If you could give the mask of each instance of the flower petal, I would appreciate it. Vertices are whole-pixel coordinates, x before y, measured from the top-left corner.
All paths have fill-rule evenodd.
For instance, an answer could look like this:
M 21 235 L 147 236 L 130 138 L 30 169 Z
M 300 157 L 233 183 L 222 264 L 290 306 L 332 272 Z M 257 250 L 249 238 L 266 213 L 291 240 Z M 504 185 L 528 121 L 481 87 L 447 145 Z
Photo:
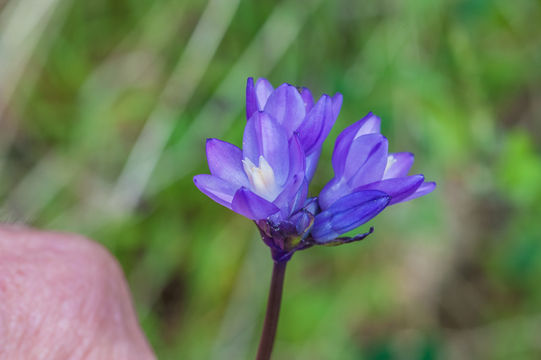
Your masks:
M 288 84 L 282 84 L 270 95 L 263 110 L 270 115 L 287 130 L 289 137 L 294 133 L 301 124 L 305 116 L 305 107 L 304 102 L 296 87 Z
M 337 176 L 341 176 L 344 171 L 345 161 L 348 153 L 353 141 L 359 136 L 379 133 L 380 123 L 380 119 L 374 116 L 371 112 L 362 119 L 351 125 L 342 131 L 336 140 L 332 158 L 332 162 L 335 173 Z
M 371 134 L 358 137 L 353 141 L 346 157 L 343 177 L 346 179 L 350 187 L 355 188 L 370 183 L 381 180 L 387 162 L 388 148 L 388 142 L 386 138 L 380 134 Z
M 305 156 L 299 140 L 297 136 L 293 135 L 289 142 L 289 163 L 290 165 L 288 178 L 285 184 L 280 184 L 284 189 L 273 202 L 278 207 L 282 210 L 284 216 L 288 216 L 292 212 L 297 210 L 297 206 L 300 208 L 303 204 L 307 194 L 308 188 L 308 183 L 305 184 Z
M 258 109 L 256 94 L 255 89 L 254 81 L 252 77 L 247 78 L 246 93 L 246 118 L 249 119 Z
M 295 175 L 303 175 L 305 171 L 306 161 L 306 156 L 303 150 L 300 140 L 295 133 L 289 140 L 289 174 L 288 179 L 292 179 Z
M 300 94 L 303 100 L 305 107 L 305 113 L 308 114 L 312 108 L 314 104 L 314 100 L 310 90 L 308 88 L 304 87 L 300 90 Z
M 235 145 L 216 139 L 207 139 L 206 146 L 207 160 L 211 174 L 238 186 L 246 186 L 249 182 L 242 165 L 242 151 Z
M 321 146 L 334 122 L 333 116 L 332 99 L 327 95 L 323 95 L 308 114 L 303 122 L 298 129 L 299 136 L 305 152 L 308 155 L 317 150 Z M 329 127 L 328 123 L 332 123 Z
M 238 186 L 233 185 L 222 179 L 212 175 L 204 174 L 196 175 L 193 179 L 194 183 L 198 189 L 209 197 L 216 202 L 231 209 L 231 203 L 233 199 L 234 195 L 238 188 Z
M 350 188 L 346 181 L 342 178 L 334 177 L 324 186 L 319 195 L 318 200 L 320 208 L 324 210 L 329 208 L 334 202 L 352 192 L 352 188 Z
M 303 235 L 313 224 L 314 220 L 314 216 L 310 213 L 306 211 L 300 211 L 291 217 L 291 221 L 295 226 L 296 233 L 299 235 Z
M 250 191 L 247 188 L 243 187 L 236 191 L 232 200 L 231 206 L 232 210 L 252 220 L 260 220 L 268 218 L 271 215 L 279 211 L 279 210 L 275 205 Z
M 316 142 L 311 148 L 307 149 L 306 166 L 306 170 L 305 175 L 307 180 L 311 181 L 315 173 L 322 149 L 321 147 L 333 127 L 339 113 L 342 102 L 342 95 L 338 93 L 330 99 L 330 105 L 329 103 L 329 99 L 327 95 L 322 96 L 318 102 L 318 103 L 323 99 L 327 98 L 327 108 L 324 114 L 322 128 Z M 311 121 L 309 118 L 310 114 L 309 114 L 302 125 Z M 331 108 L 331 114 L 327 111 Z M 300 129 L 299 133 L 303 133 Z
M 306 198 L 303 208 L 303 209 L 309 212 L 314 215 L 319 212 L 319 208 L 318 199 L 317 197 Z
M 295 195 L 292 199 L 291 201 L 290 212 L 292 213 L 299 210 L 299 209 L 303 207 L 306 201 L 307 196 L 308 192 L 308 187 L 309 183 L 303 177 L 303 180 Z
M 380 129 L 381 119 L 375 115 L 371 112 L 359 121 L 358 129 L 355 135 L 357 137 L 364 135 L 371 134 L 380 133 Z
M 336 120 L 338 116 L 342 105 L 343 99 L 343 98 L 342 94 L 338 93 L 337 93 L 332 97 L 333 109 L 333 118 Z
M 395 204 L 402 201 L 415 192 L 420 187 L 424 180 L 424 175 L 413 175 L 411 176 L 388 179 L 365 185 L 355 189 L 354 191 L 367 190 L 376 190 L 381 191 L 389 195 L 391 198 L 389 205 Z
M 293 177 L 293 178 L 288 185 L 277 197 L 273 202 L 274 205 L 281 210 L 281 218 L 285 219 L 293 212 L 297 210 L 302 206 L 306 197 L 308 190 L 308 185 L 305 180 L 304 176 L 301 174 Z
M 400 153 L 392 153 L 388 155 L 386 167 L 383 175 L 383 179 L 387 179 L 407 176 L 408 173 L 413 164 L 414 160 L 414 154 L 407 152 L 402 152 Z
M 315 241 L 321 245 L 336 238 L 342 234 L 355 228 L 365 223 L 374 217 L 386 207 L 390 200 L 389 196 L 383 192 L 371 190 L 367 190 L 350 194 L 338 200 L 330 207 L 316 216 L 311 234 Z
M 321 152 L 321 147 L 306 157 L 306 167 L 305 176 L 308 181 L 311 181 L 314 175 L 317 168 L 317 167 Z
M 406 198 L 402 200 L 402 202 L 409 201 L 416 198 L 421 197 L 428 194 L 433 191 L 436 187 L 436 183 L 434 182 L 425 182 L 412 194 Z
M 274 89 L 272 85 L 267 79 L 263 78 L 259 78 L 256 83 L 255 88 L 258 110 L 261 111 L 263 110 L 267 102 L 269 97 L 272 93 Z
M 243 137 L 243 157 L 247 158 L 255 164 L 259 164 L 259 157 L 263 156 L 272 168 L 275 176 L 277 184 L 284 184 L 289 174 L 289 151 L 288 136 L 284 128 L 267 114 L 263 112 L 257 112 L 248 120 Z

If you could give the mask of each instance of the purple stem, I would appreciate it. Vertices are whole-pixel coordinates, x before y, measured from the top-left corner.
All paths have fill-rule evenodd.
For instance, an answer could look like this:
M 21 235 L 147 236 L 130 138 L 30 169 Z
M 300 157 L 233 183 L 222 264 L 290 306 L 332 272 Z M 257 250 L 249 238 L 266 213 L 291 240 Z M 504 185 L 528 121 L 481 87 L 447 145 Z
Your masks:
M 285 271 L 286 269 L 287 261 L 283 261 L 279 262 L 274 262 L 274 264 L 268 300 L 266 314 L 256 360 L 269 360 L 271 356 L 272 351 L 277 328 L 281 302 Z

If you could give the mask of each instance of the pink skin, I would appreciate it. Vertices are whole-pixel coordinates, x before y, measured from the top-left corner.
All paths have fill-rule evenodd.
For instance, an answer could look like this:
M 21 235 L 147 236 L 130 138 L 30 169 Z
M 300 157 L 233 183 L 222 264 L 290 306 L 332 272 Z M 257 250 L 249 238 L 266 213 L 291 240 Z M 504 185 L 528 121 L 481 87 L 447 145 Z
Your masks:
M 121 269 L 116 261 L 102 246 L 81 236 L 69 234 L 46 232 L 0 225 L 0 359 L 119 359 L 156 359 L 138 324 L 131 300 L 131 296 Z

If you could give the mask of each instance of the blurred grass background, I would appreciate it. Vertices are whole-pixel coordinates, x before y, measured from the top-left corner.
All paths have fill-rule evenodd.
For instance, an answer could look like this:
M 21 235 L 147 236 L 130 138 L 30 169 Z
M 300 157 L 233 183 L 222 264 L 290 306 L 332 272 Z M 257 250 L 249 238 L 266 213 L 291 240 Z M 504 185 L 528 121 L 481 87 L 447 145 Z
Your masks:
M 286 82 L 309 87 L 315 94 L 340 92 L 345 96 L 341 114 L 325 148 L 312 189 L 317 192 L 331 176 L 330 157 L 334 139 L 339 131 L 371 110 L 380 116 L 392 151 L 412 151 L 417 155 L 414 169 L 440 185 L 431 196 L 390 208 L 373 221 L 376 231 L 366 242 L 335 248 L 317 248 L 296 254 L 289 266 L 274 359 L 541 359 L 541 0 L 338 1 L 152 0 L 1 0 L 0 7 L 0 217 L 3 222 L 22 222 L 41 228 L 80 232 L 101 242 L 115 254 L 126 272 L 144 330 L 160 359 L 253 359 L 261 328 L 272 261 L 252 223 L 212 202 L 194 188 L 191 177 L 205 171 L 204 138 L 217 137 L 240 145 L 244 122 L 244 87 L 247 76 L 266 76 L 276 85 Z

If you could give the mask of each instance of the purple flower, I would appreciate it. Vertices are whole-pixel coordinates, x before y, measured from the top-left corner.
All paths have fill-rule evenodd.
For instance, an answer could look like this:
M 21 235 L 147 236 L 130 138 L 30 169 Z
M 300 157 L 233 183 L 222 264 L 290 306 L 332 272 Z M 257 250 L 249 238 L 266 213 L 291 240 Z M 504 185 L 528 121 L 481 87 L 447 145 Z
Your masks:
M 243 140 L 243 150 L 229 143 L 216 139 L 208 139 L 206 145 L 207 159 L 211 175 L 202 174 L 194 177 L 194 183 L 201 191 L 215 201 L 250 219 L 255 220 L 268 219 L 271 215 L 277 221 L 286 218 L 298 207 L 297 202 L 303 203 L 307 191 L 301 191 L 304 179 L 305 157 L 297 135 L 289 136 L 285 128 L 266 113 L 258 111 L 254 113 L 248 121 L 245 130 Z
M 265 243 L 270 247 L 275 262 L 287 261 L 296 251 L 320 244 L 340 244 L 363 239 L 374 230 L 352 237 L 339 237 L 343 234 L 367 222 L 388 206 L 427 194 L 435 188 L 435 182 L 424 182 L 423 175 L 406 175 L 413 163 L 413 155 L 409 153 L 388 153 L 387 139 L 380 134 L 380 119 L 371 114 L 345 129 L 337 139 L 332 159 L 335 176 L 324 188 L 318 197 L 307 198 L 308 185 L 314 174 L 321 151 L 322 143 L 328 135 L 338 115 L 342 101 L 341 93 L 332 97 L 324 95 L 315 103 L 309 90 L 305 88 L 300 89 L 288 84 L 283 84 L 276 89 L 265 79 L 260 78 L 255 82 L 249 77 L 246 90 L 246 100 L 247 122 L 243 139 L 243 149 L 217 139 L 208 139 L 206 149 L 210 175 L 205 174 L 194 176 L 194 183 L 204 193 L 215 201 L 256 222 Z
M 322 189 L 318 200 L 321 212 L 316 215 L 311 235 L 317 243 L 323 243 L 334 240 L 338 236 L 363 224 L 375 216 L 387 206 L 406 201 L 425 195 L 433 191 L 436 185 L 434 182 L 425 182 L 422 174 L 407 176 L 415 157 L 410 153 L 388 153 L 388 141 L 380 132 L 380 119 L 370 112 L 367 116 L 345 129 L 337 138 L 332 158 L 335 177 Z

